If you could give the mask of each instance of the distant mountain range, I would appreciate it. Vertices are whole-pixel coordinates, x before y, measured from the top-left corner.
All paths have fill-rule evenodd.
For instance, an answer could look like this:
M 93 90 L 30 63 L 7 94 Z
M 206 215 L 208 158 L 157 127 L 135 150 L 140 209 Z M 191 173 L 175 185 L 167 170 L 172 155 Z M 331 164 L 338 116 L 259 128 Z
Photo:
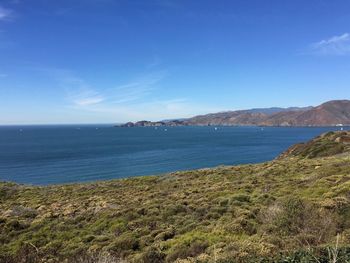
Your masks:
M 315 107 L 305 107 L 301 108 L 297 107 L 285 108 L 279 108 L 275 107 L 269 108 L 262 108 L 214 113 L 196 116 L 191 118 L 161 121 L 153 122 L 149 121 L 129 122 L 118 126 L 121 127 L 136 127 L 159 126 L 333 126 L 350 125 L 350 100 L 332 100 Z

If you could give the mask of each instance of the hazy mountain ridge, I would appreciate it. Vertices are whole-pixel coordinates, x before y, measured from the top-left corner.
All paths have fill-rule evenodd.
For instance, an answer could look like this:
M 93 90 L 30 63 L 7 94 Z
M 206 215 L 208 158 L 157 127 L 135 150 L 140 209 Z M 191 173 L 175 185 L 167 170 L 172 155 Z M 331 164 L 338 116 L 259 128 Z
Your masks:
M 256 126 L 254 125 L 263 126 L 333 126 L 341 124 L 344 125 L 350 125 L 350 100 L 332 100 L 315 107 L 308 107 L 300 108 L 296 107 L 286 108 L 279 108 L 275 107 L 271 108 L 259 108 L 255 109 L 221 112 L 195 116 L 191 118 L 157 122 L 143 121 L 135 123 L 129 122 L 120 126 L 125 127 L 161 126 L 237 126 Z

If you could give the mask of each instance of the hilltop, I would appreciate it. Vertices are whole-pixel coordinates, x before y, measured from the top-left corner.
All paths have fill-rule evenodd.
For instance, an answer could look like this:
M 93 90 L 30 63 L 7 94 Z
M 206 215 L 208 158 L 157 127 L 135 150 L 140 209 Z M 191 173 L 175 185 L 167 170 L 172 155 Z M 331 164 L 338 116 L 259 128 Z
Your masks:
M 121 127 L 133 127 L 156 126 L 223 126 L 240 126 L 244 125 L 249 126 L 323 126 L 350 125 L 350 100 L 332 100 L 315 107 L 295 108 L 268 108 L 233 111 L 214 113 L 192 117 L 193 118 L 167 121 L 149 122 L 151 121 L 142 121 L 134 123 L 131 122 L 121 125 Z
M 172 173 L 159 176 L 148 176 L 92 183 L 44 186 L 40 187 L 4 182 L 0 184 L 0 262 L 140 262 L 144 263 L 179 262 L 221 262 L 330 262 L 336 258 L 340 262 L 350 261 L 350 132 L 331 132 L 322 135 L 309 142 L 293 146 L 274 160 L 260 164 L 229 166 Z
M 339 131 L 337 132 L 331 132 L 325 133 L 305 143 L 300 143 L 292 146 L 279 156 L 278 158 L 284 158 L 292 156 L 299 156 L 307 158 L 325 157 L 345 153 L 350 153 L 350 131 Z

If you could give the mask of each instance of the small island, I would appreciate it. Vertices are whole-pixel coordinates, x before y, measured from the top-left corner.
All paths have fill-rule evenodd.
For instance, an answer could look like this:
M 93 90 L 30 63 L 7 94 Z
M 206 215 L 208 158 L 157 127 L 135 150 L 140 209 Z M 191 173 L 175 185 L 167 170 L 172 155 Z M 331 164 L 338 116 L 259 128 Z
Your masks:
M 169 126 L 186 126 L 186 124 L 185 122 L 180 120 L 164 121 L 159 121 L 155 122 L 143 120 L 144 121 L 139 121 L 134 123 L 132 122 L 128 122 L 124 124 L 118 125 L 116 126 L 119 127 L 150 127 Z

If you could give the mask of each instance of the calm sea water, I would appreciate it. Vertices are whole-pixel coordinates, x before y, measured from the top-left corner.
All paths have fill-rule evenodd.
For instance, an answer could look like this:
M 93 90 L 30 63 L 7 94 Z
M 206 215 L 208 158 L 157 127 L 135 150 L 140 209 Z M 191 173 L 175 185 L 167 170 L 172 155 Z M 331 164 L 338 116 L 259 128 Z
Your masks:
M 109 126 L 90 126 L 6 126 L 0 127 L 0 181 L 13 181 L 21 183 L 40 184 L 53 184 L 111 179 L 142 175 L 158 174 L 174 171 L 226 165 L 254 163 L 270 160 L 294 143 L 306 141 L 325 131 L 335 130 L 340 128 L 300 128 L 220 127 L 216 129 L 212 127 L 161 127 L 157 129 L 153 127 L 143 128 L 117 128 Z

